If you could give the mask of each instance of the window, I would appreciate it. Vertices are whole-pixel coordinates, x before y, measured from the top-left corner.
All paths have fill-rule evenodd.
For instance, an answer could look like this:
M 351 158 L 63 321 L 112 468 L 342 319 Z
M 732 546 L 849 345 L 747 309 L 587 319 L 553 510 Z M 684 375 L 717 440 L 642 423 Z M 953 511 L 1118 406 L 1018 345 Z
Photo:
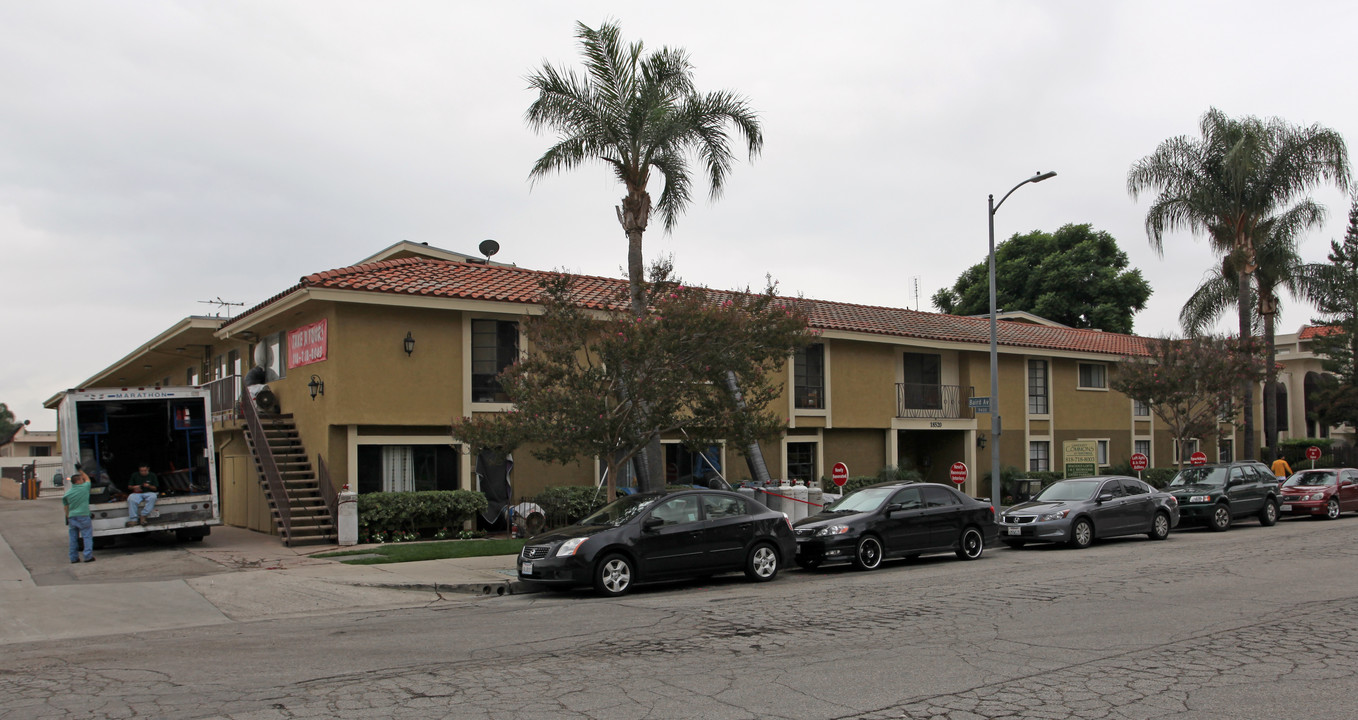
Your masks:
M 48 446 L 31 446 L 29 449 L 29 457 L 51 457 L 51 448 Z
M 1181 448 L 1178 439 L 1174 440 L 1174 447 L 1176 456 L 1180 458 L 1183 462 L 1187 462 L 1191 459 L 1191 455 L 1198 451 L 1199 443 L 1198 439 L 1192 438 L 1187 441 L 1186 446 Z
M 472 320 L 471 348 L 472 352 L 472 402 L 510 402 L 498 379 L 499 373 L 518 360 L 518 323 L 514 321 L 483 320 Z
M 1111 480 L 1104 483 L 1100 490 L 1100 495 L 1105 494 L 1111 494 L 1114 498 L 1124 496 L 1126 493 L 1120 480 Z
M 809 483 L 815 481 L 816 461 L 816 442 L 788 442 L 787 447 L 787 480 L 799 480 Z
M 1234 462 L 1234 438 L 1220 438 L 1218 442 L 1218 462 Z
M 1151 440 L 1134 440 L 1134 452 L 1139 453 L 1146 456 L 1148 460 L 1148 464 L 1151 454 Z
M 651 512 L 650 518 L 661 520 L 662 527 L 697 522 L 699 518 L 698 509 L 698 495 L 685 495 L 660 502 Z
M 1078 368 L 1078 387 L 1082 389 L 1106 389 L 1106 366 L 1102 364 L 1086 363 L 1079 363 Z
M 795 407 L 801 409 L 824 409 L 824 344 L 814 344 L 796 351 L 794 366 Z
M 1147 404 L 1137 400 L 1133 400 L 1133 415 L 1137 417 L 1148 417 L 1150 414 L 1150 410 Z
M 1123 479 L 1122 482 L 1124 489 L 1128 495 L 1136 495 L 1151 494 L 1151 489 L 1146 485 L 1140 481 L 1129 479 Z
M 1109 465 L 1109 441 L 1105 439 L 1103 440 L 1097 440 L 1097 464 L 1100 466 L 1105 466 Z
M 924 503 L 921 497 L 921 489 L 916 487 L 910 487 L 898 491 L 891 499 L 889 504 L 897 504 L 901 505 L 901 509 L 919 509 L 924 507 Z
M 704 494 L 702 499 L 706 520 L 734 517 L 739 517 L 749 514 L 743 499 L 735 497 Z
M 459 488 L 459 461 L 457 451 L 446 445 L 359 445 L 358 450 L 358 493 L 381 492 L 455 490 Z
M 1288 403 L 1287 385 L 1281 382 L 1276 382 L 1274 386 L 1275 387 L 1276 409 L 1276 430 L 1285 432 L 1289 430 Z
M 700 485 L 706 487 L 712 487 L 711 483 L 722 476 L 722 455 L 720 446 L 710 446 L 701 452 L 697 452 L 677 443 L 664 443 L 663 448 L 666 473 L 666 484 Z
M 1029 471 L 1038 472 L 1045 472 L 1050 471 L 1050 458 L 1049 453 L 1050 443 L 1047 441 L 1034 441 L 1029 443 L 1030 447 L 1029 452 Z
M 1029 414 L 1038 415 L 1044 415 L 1049 413 L 1048 395 L 1048 381 L 1047 360 L 1028 360 L 1028 384 Z
M 922 488 L 926 507 L 930 508 L 939 507 L 947 507 L 960 504 L 955 494 L 950 490 L 944 487 L 926 486 Z
M 903 380 L 903 407 L 907 409 L 921 409 L 936 410 L 942 408 L 941 368 L 941 356 L 937 354 L 904 353 Z

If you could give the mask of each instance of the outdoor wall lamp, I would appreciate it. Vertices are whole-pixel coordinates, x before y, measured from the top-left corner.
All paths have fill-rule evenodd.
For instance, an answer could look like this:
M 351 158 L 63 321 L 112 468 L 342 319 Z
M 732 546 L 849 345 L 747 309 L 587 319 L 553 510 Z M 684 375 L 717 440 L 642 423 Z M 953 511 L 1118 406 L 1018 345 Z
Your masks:
M 403 348 L 407 356 L 411 356 L 414 350 L 415 342 L 412 334 L 409 330 L 403 341 Z
M 986 448 L 987 441 L 987 437 L 983 434 L 977 433 L 976 444 L 978 449 L 983 450 Z
M 325 395 L 324 383 L 317 374 L 312 374 L 308 386 L 311 399 L 314 401 L 318 395 Z

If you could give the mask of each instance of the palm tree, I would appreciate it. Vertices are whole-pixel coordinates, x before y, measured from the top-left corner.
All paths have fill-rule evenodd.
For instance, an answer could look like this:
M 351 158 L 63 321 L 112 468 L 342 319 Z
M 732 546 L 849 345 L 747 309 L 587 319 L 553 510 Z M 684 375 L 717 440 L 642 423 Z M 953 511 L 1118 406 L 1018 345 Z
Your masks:
M 1309 265 L 1304 262 L 1298 253 L 1298 239 L 1305 230 L 1319 225 L 1325 217 L 1324 209 L 1308 199 L 1299 203 L 1280 216 L 1270 217 L 1259 225 L 1261 240 L 1255 241 L 1255 269 L 1250 275 L 1249 300 L 1251 336 L 1261 326 L 1267 350 L 1263 406 L 1265 446 L 1276 449 L 1277 429 L 1275 317 L 1279 306 L 1278 290 L 1285 289 L 1293 298 L 1312 299 L 1322 290 Z M 1233 252 L 1223 256 L 1221 262 L 1194 292 L 1181 310 L 1180 321 L 1185 333 L 1200 334 L 1238 302 L 1239 255 Z
M 733 162 L 728 125 L 744 138 L 751 159 L 758 155 L 764 142 L 759 121 L 744 97 L 729 92 L 699 93 L 693 87 L 693 68 L 684 50 L 666 48 L 644 55 L 642 42 L 624 45 L 618 24 L 606 22 L 596 30 L 577 22 L 577 32 L 585 63 L 584 75 L 547 64 L 527 79 L 539 94 L 526 113 L 526 121 L 534 131 L 555 131 L 558 141 L 538 159 L 529 175 L 534 181 L 555 171 L 570 170 L 592 159 L 607 164 L 627 191 L 616 211 L 628 242 L 629 301 L 634 315 L 645 315 L 642 239 L 653 207 L 647 187 L 654 171 L 664 178 L 659 200 L 655 207 L 669 233 L 691 201 L 690 155 L 695 155 L 709 181 L 711 198 L 719 198 Z
M 1275 118 L 1266 121 L 1250 116 L 1234 120 L 1213 107 L 1200 120 L 1201 139 L 1180 136 L 1163 141 L 1153 153 L 1136 162 L 1128 173 L 1128 191 L 1135 200 L 1143 192 L 1158 192 L 1148 211 L 1145 224 L 1150 244 L 1158 253 L 1163 253 L 1163 238 L 1166 232 L 1181 230 L 1205 234 L 1219 254 L 1235 256 L 1230 268 L 1234 273 L 1240 338 L 1252 337 L 1251 279 L 1260 259 L 1256 244 L 1268 235 L 1262 226 L 1272 218 L 1286 217 L 1293 209 L 1287 206 L 1317 184 L 1332 183 L 1343 190 L 1349 187 L 1350 177 L 1346 147 L 1341 134 L 1316 124 L 1302 129 Z M 1254 458 L 1254 428 L 1252 391 L 1246 390 L 1243 396 L 1245 419 L 1245 458 Z M 1302 204 L 1314 203 L 1304 197 Z

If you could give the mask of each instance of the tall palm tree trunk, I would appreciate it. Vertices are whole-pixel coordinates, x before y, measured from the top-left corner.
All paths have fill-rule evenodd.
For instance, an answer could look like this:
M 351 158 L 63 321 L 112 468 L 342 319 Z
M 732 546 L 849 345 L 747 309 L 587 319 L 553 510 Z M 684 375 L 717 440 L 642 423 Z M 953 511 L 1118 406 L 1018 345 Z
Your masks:
M 1265 289 L 1260 288 L 1260 310 L 1263 317 L 1265 339 L 1267 351 L 1267 365 L 1265 371 L 1265 387 L 1263 396 L 1264 406 L 1264 443 L 1268 447 L 1270 456 L 1278 457 L 1277 445 L 1279 428 L 1277 419 L 1276 354 L 1274 319 L 1276 308 L 1276 302 Z
M 1253 381 L 1246 381 L 1242 386 L 1244 421 L 1244 440 L 1241 460 L 1255 460 L 1255 428 L 1253 394 Z M 1239 336 L 1242 342 L 1252 337 L 1250 285 L 1250 272 L 1242 269 L 1239 274 L 1238 298 L 1239 318 Z

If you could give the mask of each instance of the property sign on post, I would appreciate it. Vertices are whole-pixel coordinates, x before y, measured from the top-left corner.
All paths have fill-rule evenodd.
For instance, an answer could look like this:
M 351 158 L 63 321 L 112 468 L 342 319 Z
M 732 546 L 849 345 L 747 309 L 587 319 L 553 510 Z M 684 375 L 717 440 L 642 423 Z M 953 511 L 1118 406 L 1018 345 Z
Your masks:
M 1097 441 L 1076 440 L 1063 442 L 1063 456 L 1064 474 L 1066 478 L 1097 475 L 1098 459 L 1098 445 Z
M 1306 451 L 1306 457 L 1310 460 L 1318 460 L 1321 456 L 1321 449 L 1317 446 L 1309 446 Z
M 833 466 L 832 473 L 832 482 L 838 487 L 842 487 L 846 484 L 848 477 L 848 469 L 846 464 L 842 462 L 838 462 Z
M 1195 452 L 1190 457 L 1190 461 L 1191 465 L 1198 466 L 1205 465 L 1207 461 L 1207 456 L 1202 452 Z
M 1130 458 L 1130 465 L 1132 469 L 1138 472 L 1145 470 L 1148 466 L 1148 458 L 1145 454 L 1139 453 L 1133 453 Z
M 950 469 L 950 479 L 956 484 L 960 485 L 966 482 L 968 475 L 968 469 L 964 462 L 955 462 Z

